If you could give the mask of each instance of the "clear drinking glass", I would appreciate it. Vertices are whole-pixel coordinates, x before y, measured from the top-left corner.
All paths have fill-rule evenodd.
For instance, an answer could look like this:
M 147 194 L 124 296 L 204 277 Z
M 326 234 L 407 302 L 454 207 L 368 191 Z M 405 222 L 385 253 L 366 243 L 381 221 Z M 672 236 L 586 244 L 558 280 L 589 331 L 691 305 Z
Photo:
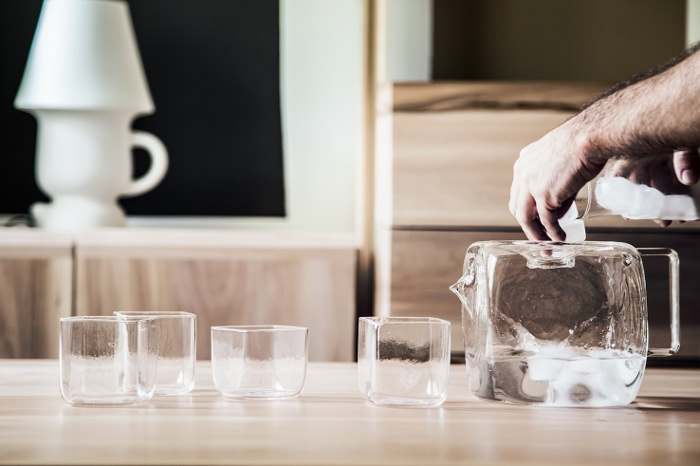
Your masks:
M 308 328 L 304 327 L 275 325 L 252 325 L 248 326 L 216 326 L 211 328 L 211 344 L 212 374 L 216 388 L 226 397 L 272 398 L 287 398 L 297 396 L 301 391 L 305 381 L 308 352 Z
M 157 361 L 157 328 L 151 319 L 137 318 L 120 318 L 113 316 L 79 316 L 60 318 L 59 361 L 61 394 L 65 401 L 74 405 L 115 405 L 132 404 L 147 401 L 153 396 Z
M 381 405 L 428 406 L 438 406 L 446 399 L 448 387 L 450 364 L 450 322 L 432 317 L 360 317 L 358 328 L 359 337 L 358 346 L 358 370 L 360 391 L 373 403 Z
M 194 385 L 196 354 L 196 315 L 192 313 L 179 311 L 115 311 L 114 315 L 120 317 L 144 317 L 151 318 L 158 329 L 158 363 L 156 381 L 155 395 L 177 395 L 190 392 Z

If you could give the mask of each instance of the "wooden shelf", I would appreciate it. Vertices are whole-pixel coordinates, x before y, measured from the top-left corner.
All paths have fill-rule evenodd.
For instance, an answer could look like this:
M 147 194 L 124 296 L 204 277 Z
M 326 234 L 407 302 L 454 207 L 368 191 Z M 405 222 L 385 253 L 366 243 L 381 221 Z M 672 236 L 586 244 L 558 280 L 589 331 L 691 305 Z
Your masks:
M 595 97 L 611 87 L 614 83 L 594 82 L 520 82 L 476 81 L 460 82 L 448 81 L 425 83 L 401 83 L 394 86 L 393 112 L 397 113 L 410 112 L 440 112 L 479 109 L 522 110 L 550 110 L 568 112 L 578 111 Z

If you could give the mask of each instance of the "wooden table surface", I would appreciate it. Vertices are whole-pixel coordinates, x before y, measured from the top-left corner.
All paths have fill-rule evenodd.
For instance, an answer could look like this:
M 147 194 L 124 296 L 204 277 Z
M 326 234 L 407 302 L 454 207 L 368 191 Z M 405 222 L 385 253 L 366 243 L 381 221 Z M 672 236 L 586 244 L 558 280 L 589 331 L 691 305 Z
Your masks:
M 297 399 L 272 401 L 226 400 L 214 390 L 209 361 L 198 361 L 196 388 L 187 396 L 154 398 L 149 404 L 127 407 L 73 407 L 63 402 L 58 391 L 58 365 L 56 360 L 0 360 L 0 463 L 5 464 L 367 464 L 425 465 L 446 464 L 606 464 L 677 464 L 700 465 L 700 370 L 648 369 L 637 402 L 624 408 L 576 409 L 508 405 L 477 400 L 467 392 L 465 367 L 453 365 L 448 399 L 440 409 L 374 407 L 363 400 L 357 388 L 355 363 L 310 363 L 305 392 Z

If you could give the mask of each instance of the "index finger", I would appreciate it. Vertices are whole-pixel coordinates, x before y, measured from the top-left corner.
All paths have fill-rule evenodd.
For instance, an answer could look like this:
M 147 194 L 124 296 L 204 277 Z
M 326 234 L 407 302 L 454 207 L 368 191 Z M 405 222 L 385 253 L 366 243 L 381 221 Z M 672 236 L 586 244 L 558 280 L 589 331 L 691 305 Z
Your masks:
M 540 221 L 536 203 L 533 197 L 528 193 L 520 192 L 517 198 L 517 204 L 515 208 L 515 215 L 516 219 L 521 226 L 529 240 L 547 241 L 550 239 L 546 233 L 544 228 Z

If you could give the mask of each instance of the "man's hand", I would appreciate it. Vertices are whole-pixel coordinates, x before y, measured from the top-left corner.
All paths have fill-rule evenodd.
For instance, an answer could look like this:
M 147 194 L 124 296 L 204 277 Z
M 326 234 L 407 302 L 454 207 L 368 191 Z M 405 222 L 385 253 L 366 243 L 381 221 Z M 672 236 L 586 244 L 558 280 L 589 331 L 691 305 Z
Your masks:
M 698 173 L 700 166 L 700 158 L 697 152 L 688 150 L 636 158 L 611 159 L 601 172 L 601 176 L 612 177 L 623 177 L 639 185 L 645 185 L 656 189 L 666 195 L 691 195 L 690 186 L 698 181 Z
M 602 170 L 608 159 L 638 159 L 657 154 L 673 155 L 674 176 L 667 171 L 665 177 L 684 188 L 698 182 L 700 175 L 700 162 L 697 149 L 700 144 L 700 44 L 657 69 L 621 84 L 594 101 L 573 117 L 521 151 L 520 156 L 514 167 L 514 176 L 510 194 L 509 208 L 529 239 L 563 241 L 566 237 L 557 221 L 569 208 L 579 190 Z
M 521 225 L 527 237 L 532 240 L 543 240 L 564 241 L 566 236 L 559 224 L 558 220 L 569 208 L 579 190 L 603 168 L 605 161 L 590 155 L 587 149 L 589 143 L 583 132 L 577 129 L 580 114 L 524 148 L 514 166 L 513 182 L 511 187 L 509 207 L 510 211 Z

